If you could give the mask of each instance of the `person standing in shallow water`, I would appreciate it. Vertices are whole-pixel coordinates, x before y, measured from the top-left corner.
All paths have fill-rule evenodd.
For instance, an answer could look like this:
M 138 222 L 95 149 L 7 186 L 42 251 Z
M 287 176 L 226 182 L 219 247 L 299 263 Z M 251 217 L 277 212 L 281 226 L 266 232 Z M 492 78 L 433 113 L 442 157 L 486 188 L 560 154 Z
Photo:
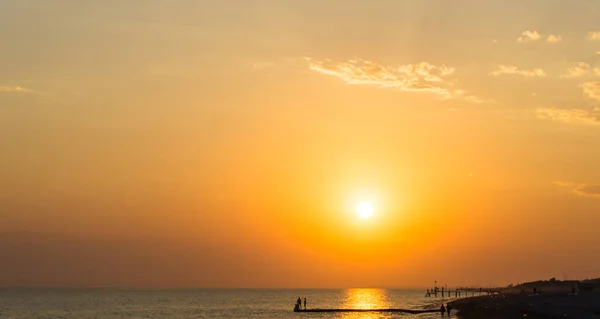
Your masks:
M 451 314 L 451 309 L 452 309 L 449 303 L 446 305 L 446 307 L 447 315 L 450 316 Z
M 305 296 L 304 301 L 304 308 L 306 311 L 306 305 L 307 301 Z
M 446 310 L 445 306 L 444 305 L 443 303 L 440 308 L 441 315 L 443 316 L 445 314 Z

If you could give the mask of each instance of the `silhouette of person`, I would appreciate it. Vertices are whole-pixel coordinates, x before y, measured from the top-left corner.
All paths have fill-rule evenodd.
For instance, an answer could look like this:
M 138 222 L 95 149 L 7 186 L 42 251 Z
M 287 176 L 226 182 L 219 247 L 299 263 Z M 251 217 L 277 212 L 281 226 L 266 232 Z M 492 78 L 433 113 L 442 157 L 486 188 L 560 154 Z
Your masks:
M 302 302 L 300 297 L 299 296 L 296 302 L 296 305 L 299 307 L 301 307 Z
M 443 316 L 445 314 L 446 310 L 445 306 L 444 305 L 443 303 L 440 308 L 441 315 Z
M 306 298 L 304 298 L 304 309 L 306 309 L 306 302 L 307 302 Z
M 448 316 L 452 315 L 451 314 L 451 309 L 452 309 L 449 303 L 447 303 L 446 308 Z

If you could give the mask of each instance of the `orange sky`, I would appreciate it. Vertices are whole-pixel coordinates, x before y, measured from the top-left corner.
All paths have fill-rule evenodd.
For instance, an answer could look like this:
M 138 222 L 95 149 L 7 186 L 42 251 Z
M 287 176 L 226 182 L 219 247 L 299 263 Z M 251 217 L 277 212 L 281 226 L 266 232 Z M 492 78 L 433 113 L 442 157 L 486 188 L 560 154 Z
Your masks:
M 0 286 L 257 287 L 427 287 L 435 280 L 448 285 L 505 284 L 527 280 L 600 275 L 595 237 L 600 201 L 600 48 L 600 5 L 591 2 L 507 1 L 384 1 L 352 4 L 342 1 L 250 1 L 233 5 L 220 1 L 147 1 L 140 3 L 11 0 L 0 3 L 0 42 L 11 48 L 0 52 L 0 251 Z M 373 217 L 360 220 L 354 209 L 360 201 L 371 201 L 375 208 Z

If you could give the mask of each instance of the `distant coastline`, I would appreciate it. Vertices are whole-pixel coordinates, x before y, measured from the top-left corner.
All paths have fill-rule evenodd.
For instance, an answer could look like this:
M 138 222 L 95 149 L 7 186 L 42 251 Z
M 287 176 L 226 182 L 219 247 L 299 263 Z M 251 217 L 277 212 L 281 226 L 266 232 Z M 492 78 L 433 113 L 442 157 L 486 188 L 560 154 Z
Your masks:
M 492 319 L 521 318 L 525 317 L 532 318 L 574 318 L 578 319 L 587 318 L 595 318 L 600 316 L 600 279 L 577 281 L 562 281 L 554 279 L 549 280 L 530 282 L 508 287 L 500 294 L 489 296 L 480 296 L 463 298 L 450 302 L 451 306 L 458 310 L 457 317 L 464 319 Z

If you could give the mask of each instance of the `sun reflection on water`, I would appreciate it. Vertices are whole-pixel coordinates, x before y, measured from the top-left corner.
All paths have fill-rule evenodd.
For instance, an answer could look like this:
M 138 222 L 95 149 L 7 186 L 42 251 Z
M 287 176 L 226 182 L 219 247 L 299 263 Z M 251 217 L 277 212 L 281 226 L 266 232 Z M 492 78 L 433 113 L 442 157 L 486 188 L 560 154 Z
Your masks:
M 388 298 L 389 298 L 387 291 L 383 289 L 378 289 L 357 288 L 353 289 L 348 289 L 346 292 L 346 298 L 344 304 L 344 308 L 361 309 L 374 309 L 391 308 Z
M 392 308 L 389 298 L 388 292 L 384 289 L 358 288 L 346 290 L 346 294 L 343 306 L 343 308 L 352 309 L 381 309 Z M 387 314 L 375 313 L 343 313 L 340 318 L 347 319 L 371 319 L 388 318 Z

